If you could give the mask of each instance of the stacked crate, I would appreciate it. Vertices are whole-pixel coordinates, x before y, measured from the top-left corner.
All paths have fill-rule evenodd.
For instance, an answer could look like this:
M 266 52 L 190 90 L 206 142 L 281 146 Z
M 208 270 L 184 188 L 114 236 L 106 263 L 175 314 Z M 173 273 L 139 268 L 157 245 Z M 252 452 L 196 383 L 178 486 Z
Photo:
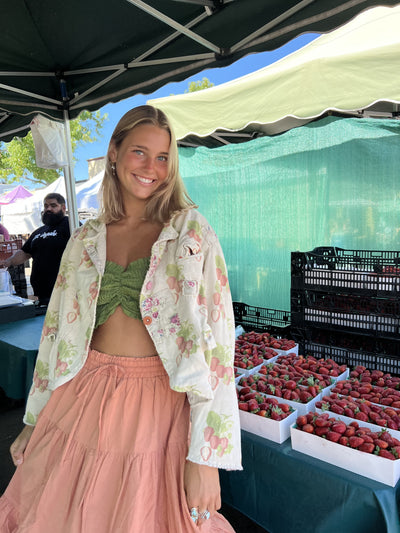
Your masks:
M 241 325 L 245 331 L 267 332 L 284 338 L 290 331 L 290 312 L 286 311 L 253 306 L 240 302 L 233 302 L 233 307 L 236 326 Z
M 352 366 L 360 364 L 400 375 L 400 251 L 347 250 L 335 248 L 318 248 L 310 252 L 292 252 L 291 257 L 291 332 L 303 352 L 324 357 L 331 357 L 337 361 Z

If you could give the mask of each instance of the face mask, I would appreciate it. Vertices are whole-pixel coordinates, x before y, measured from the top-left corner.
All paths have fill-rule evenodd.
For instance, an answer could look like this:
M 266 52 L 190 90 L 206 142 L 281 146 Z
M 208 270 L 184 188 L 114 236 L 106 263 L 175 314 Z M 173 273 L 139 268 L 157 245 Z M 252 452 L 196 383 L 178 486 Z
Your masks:
M 57 213 L 47 212 L 43 212 L 42 215 L 42 220 L 43 224 L 51 226 L 55 226 L 56 225 L 63 219 L 65 215 L 62 211 L 61 211 Z

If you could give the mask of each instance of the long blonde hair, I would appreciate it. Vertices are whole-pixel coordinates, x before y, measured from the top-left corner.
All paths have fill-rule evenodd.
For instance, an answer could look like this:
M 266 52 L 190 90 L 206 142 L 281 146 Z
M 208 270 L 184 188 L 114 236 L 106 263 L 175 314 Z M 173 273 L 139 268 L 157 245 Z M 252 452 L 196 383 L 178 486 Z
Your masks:
M 120 120 L 114 130 L 109 145 L 104 176 L 101 187 L 102 201 L 101 218 L 106 224 L 121 220 L 126 214 L 124 208 L 122 194 L 118 179 L 112 168 L 109 153 L 111 147 L 118 149 L 125 138 L 135 127 L 144 124 L 151 124 L 167 131 L 170 137 L 170 144 L 168 162 L 168 176 L 146 203 L 145 218 L 151 221 L 163 223 L 167 223 L 175 213 L 188 208 L 195 207 L 187 192 L 179 172 L 178 150 L 174 133 L 168 119 L 163 111 L 148 105 L 142 105 L 128 111 Z

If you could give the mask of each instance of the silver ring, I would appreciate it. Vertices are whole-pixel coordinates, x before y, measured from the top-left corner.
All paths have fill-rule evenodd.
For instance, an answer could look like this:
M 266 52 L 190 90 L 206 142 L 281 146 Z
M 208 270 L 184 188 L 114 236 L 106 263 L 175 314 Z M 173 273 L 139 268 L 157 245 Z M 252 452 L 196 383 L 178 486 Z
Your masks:
M 194 507 L 190 509 L 190 514 L 191 518 L 195 524 L 196 524 L 199 517 L 198 509 L 195 507 Z
M 208 520 L 210 517 L 210 512 L 207 510 L 203 511 L 203 512 L 199 514 L 199 518 L 203 520 Z

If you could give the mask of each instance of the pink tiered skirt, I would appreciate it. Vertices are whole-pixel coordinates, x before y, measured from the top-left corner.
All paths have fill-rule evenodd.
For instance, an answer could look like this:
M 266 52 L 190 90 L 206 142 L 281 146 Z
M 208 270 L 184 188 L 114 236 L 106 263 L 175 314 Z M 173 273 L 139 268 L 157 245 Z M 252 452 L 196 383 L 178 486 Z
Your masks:
M 196 533 L 234 533 L 233 529 L 221 515 L 217 514 L 200 528 L 194 525 L 188 511 L 183 484 L 183 475 L 187 446 L 189 418 L 189 405 L 185 394 L 171 391 L 168 377 L 158 356 L 141 358 L 111 356 L 92 350 L 84 367 L 74 379 L 55 390 L 41 414 L 26 451 L 24 462 L 17 470 L 0 501 L 0 533 Z

